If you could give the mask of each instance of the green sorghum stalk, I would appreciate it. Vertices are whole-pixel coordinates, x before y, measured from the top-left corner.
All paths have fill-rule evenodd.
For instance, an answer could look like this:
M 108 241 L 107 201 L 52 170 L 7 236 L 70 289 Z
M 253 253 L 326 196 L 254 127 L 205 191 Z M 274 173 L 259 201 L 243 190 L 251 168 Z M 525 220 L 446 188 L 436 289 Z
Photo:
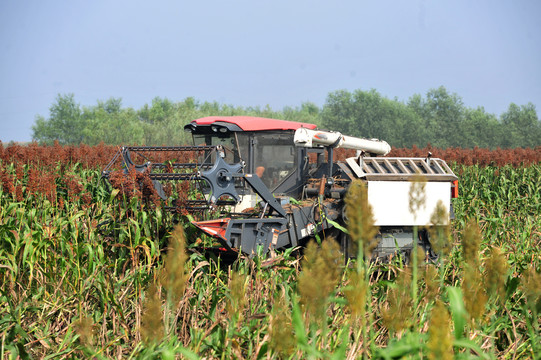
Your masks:
M 75 325 L 75 329 L 78 335 L 79 335 L 79 339 L 80 343 L 84 346 L 93 346 L 94 324 L 92 318 L 88 316 L 85 316 L 78 321 Z
M 361 270 L 361 272 L 356 271 L 352 271 L 348 272 L 349 283 L 347 287 L 343 290 L 344 295 L 348 302 L 347 306 L 351 312 L 352 316 L 357 319 L 361 319 L 366 315 L 366 311 L 367 293 L 369 289 L 369 285 L 366 280 L 364 270 Z
M 449 254 L 452 248 L 452 242 L 449 219 L 449 215 L 445 206 L 441 200 L 437 204 L 435 210 L 430 219 L 431 225 L 429 229 L 431 245 L 435 252 L 441 256 L 445 256 Z
M 479 256 L 480 246 L 482 240 L 482 236 L 479 228 L 477 222 L 474 220 L 470 220 L 467 224 L 464 230 L 463 235 L 462 243 L 463 255 L 463 261 L 465 265 L 472 267 L 478 267 L 480 264 Z
M 270 340 L 269 346 L 280 356 L 286 358 L 294 352 L 296 347 L 296 342 L 291 317 L 291 312 L 287 302 L 283 294 L 280 296 L 276 296 L 271 314 L 270 326 L 269 330 Z
M 505 301 L 505 284 L 507 277 L 507 273 L 509 269 L 509 265 L 507 262 L 507 258 L 500 248 L 496 247 L 493 247 L 490 252 L 489 256 L 485 262 L 484 284 L 488 294 L 493 297 L 497 297 L 498 301 L 502 302 Z
M 450 327 L 450 317 L 444 303 L 438 299 L 435 304 L 431 312 L 431 316 L 428 329 L 429 337 L 427 348 L 429 352 L 428 357 L 430 359 L 439 360 L 454 359 L 453 344 L 453 336 Z
M 483 280 L 482 274 L 480 270 L 480 261 L 479 254 L 481 241 L 482 239 L 479 227 L 475 221 L 471 220 L 467 225 L 464 231 L 464 235 L 462 240 L 463 252 L 463 266 L 464 270 L 462 286 L 462 291 L 464 295 L 464 299 L 465 307 L 469 315 L 471 320 L 476 320 L 481 319 L 485 312 L 485 305 L 487 301 L 487 297 Z
M 421 174 L 416 174 L 412 179 L 409 194 L 409 209 L 416 221 L 418 213 L 421 209 L 426 207 L 426 178 Z M 411 294 L 413 307 L 416 308 L 418 301 L 418 266 L 420 262 L 418 254 L 418 226 L 413 226 L 413 234 L 412 265 L 412 279 Z M 423 259 L 424 255 L 420 258 Z M 414 311 L 413 315 L 415 315 Z
M 413 301 L 411 289 L 412 283 L 412 275 L 411 268 L 405 268 L 397 277 L 393 287 L 388 290 L 387 301 L 387 307 L 381 308 L 381 314 L 384 325 L 390 330 L 398 333 L 410 327 L 413 319 Z
M 420 174 L 416 174 L 412 179 L 410 188 L 409 197 L 409 209 L 416 219 L 418 213 L 421 209 L 426 207 L 426 190 L 425 192 L 426 184 L 426 178 Z
M 363 251 L 363 255 L 369 259 L 373 250 L 378 244 L 376 237 L 379 230 L 374 226 L 375 220 L 374 220 L 372 208 L 368 201 L 367 188 L 365 183 L 360 180 L 354 180 L 350 186 L 345 200 L 346 206 L 345 210 L 347 219 L 349 235 L 354 245 L 358 249 Z
M 425 302 L 427 303 L 435 299 L 439 294 L 441 290 L 440 276 L 437 268 L 433 265 L 429 264 L 430 265 L 426 265 L 424 273 L 422 275 L 426 288 L 426 293 Z
M 146 294 L 141 323 L 141 336 L 143 341 L 148 344 L 157 343 L 163 339 L 164 335 L 164 321 L 162 307 L 162 302 L 155 284 L 151 284 Z
M 181 226 L 177 226 L 173 231 L 171 235 L 168 252 L 164 261 L 164 267 L 161 273 L 160 282 L 167 292 L 168 294 L 168 298 L 174 306 L 179 302 L 183 295 L 185 290 L 189 275 L 185 269 L 185 264 L 188 259 L 188 256 L 185 251 L 185 245 L 186 243 L 184 231 Z
M 536 308 L 538 303 L 541 302 L 541 273 L 537 272 L 534 265 L 532 264 L 523 275 L 523 279 L 521 283 L 521 290 L 525 296 L 527 305 L 534 310 Z
M 340 263 L 343 262 L 338 243 L 332 238 L 327 238 L 320 247 L 313 241 L 308 244 L 305 251 L 304 258 L 302 262 L 302 271 L 299 276 L 298 281 L 298 289 L 300 297 L 300 303 L 303 305 L 307 318 L 320 321 L 325 317 L 327 301 L 339 282 L 341 273 L 340 268 Z
M 238 272 L 232 272 L 229 285 L 229 297 L 226 306 L 226 310 L 230 316 L 230 318 L 234 318 L 240 321 L 243 319 L 243 315 L 247 301 L 246 292 L 246 288 L 248 280 L 248 276 L 242 273 Z

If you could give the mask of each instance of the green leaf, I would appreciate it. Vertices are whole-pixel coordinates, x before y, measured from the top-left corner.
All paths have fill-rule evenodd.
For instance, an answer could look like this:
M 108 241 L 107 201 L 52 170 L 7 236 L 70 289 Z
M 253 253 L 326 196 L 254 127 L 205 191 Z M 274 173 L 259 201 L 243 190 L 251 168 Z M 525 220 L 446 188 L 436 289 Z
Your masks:
M 303 346 L 308 346 L 308 341 L 299 305 L 296 299 L 292 299 L 292 322 L 295 332 L 296 337 L 299 344 Z
M 454 324 L 455 332 L 455 339 L 461 339 L 463 336 L 466 324 L 467 316 L 467 312 L 464 306 L 463 297 L 462 293 L 460 288 L 454 287 L 447 287 L 447 295 L 449 299 L 449 303 L 452 316 Z
M 199 360 L 200 358 L 198 355 L 191 351 L 183 347 L 178 351 L 187 359 L 192 360 Z M 170 357 L 173 359 L 174 359 L 174 357 Z
M 422 334 L 413 334 L 409 333 L 411 334 L 407 334 L 397 341 L 391 341 L 387 347 L 388 348 L 378 349 L 377 352 L 376 357 L 382 357 L 386 359 L 401 358 L 407 355 L 419 353 L 423 349 L 425 341 L 423 341 L 424 335 Z
M 334 227 L 338 229 L 346 234 L 349 234 L 348 230 L 346 228 L 339 224 L 337 222 L 330 219 L 326 218 L 326 221 Z
M 463 338 L 459 339 L 455 339 L 453 343 L 454 346 L 460 348 L 468 349 L 474 351 L 479 356 L 484 359 L 493 359 L 494 357 L 489 355 L 489 354 L 484 353 L 480 346 L 475 343 L 471 340 Z
M 300 205 L 300 202 L 294 198 L 289 197 L 291 198 L 289 198 L 290 203 L 296 205 Z
M 513 278 L 508 278 L 506 284 L 505 283 L 506 293 L 506 298 L 510 298 L 515 292 L 520 282 L 520 279 L 517 277 L 511 277 Z
M 349 327 L 346 325 L 342 330 L 341 343 L 340 345 L 329 358 L 329 359 L 338 360 L 346 359 L 346 351 L 349 344 L 348 338 L 349 334 Z

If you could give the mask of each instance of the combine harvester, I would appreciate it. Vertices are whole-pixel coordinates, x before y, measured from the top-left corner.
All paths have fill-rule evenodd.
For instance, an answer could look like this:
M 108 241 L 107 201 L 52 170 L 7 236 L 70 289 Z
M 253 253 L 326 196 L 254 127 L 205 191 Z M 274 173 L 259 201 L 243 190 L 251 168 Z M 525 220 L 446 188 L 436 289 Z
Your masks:
M 357 138 L 330 131 L 319 130 L 312 124 L 243 116 L 220 117 L 214 116 L 194 120 L 184 128 L 193 135 L 194 146 L 170 147 L 123 147 L 120 154 L 125 169 L 134 168 L 148 174 L 161 198 L 170 204 L 167 209 L 186 212 L 201 212 L 218 215 L 209 220 L 191 222 L 201 231 L 219 240 L 228 251 L 241 252 L 250 255 L 303 245 L 317 234 L 332 234 L 340 242 L 343 252 L 348 256 L 350 237 L 336 228 L 336 224 L 344 225 L 344 207 L 349 185 L 358 178 L 366 184 L 368 197 L 379 232 L 377 236 L 378 244 L 372 256 L 382 260 L 399 251 L 407 254 L 413 247 L 414 227 L 427 227 L 438 202 L 442 201 L 449 215 L 453 216 L 451 198 L 457 196 L 457 177 L 443 160 L 435 158 L 384 157 L 392 150 L 386 141 Z M 425 178 L 425 207 L 413 215 L 409 208 L 409 194 L 412 181 L 419 173 Z M 188 180 L 192 185 L 182 188 L 200 194 L 198 199 L 192 198 L 176 203 L 164 183 Z M 156 162 L 151 161 L 152 154 L 167 153 L 182 159 L 181 152 L 198 152 L 200 160 L 196 163 Z M 435 256 L 430 246 L 429 231 L 419 230 L 417 242 L 431 256 Z M 334 162 L 333 151 L 338 148 L 357 150 L 357 156 Z M 138 164 L 134 163 L 135 154 L 141 155 L 145 162 Z M 104 176 L 109 176 L 109 169 L 105 169 Z

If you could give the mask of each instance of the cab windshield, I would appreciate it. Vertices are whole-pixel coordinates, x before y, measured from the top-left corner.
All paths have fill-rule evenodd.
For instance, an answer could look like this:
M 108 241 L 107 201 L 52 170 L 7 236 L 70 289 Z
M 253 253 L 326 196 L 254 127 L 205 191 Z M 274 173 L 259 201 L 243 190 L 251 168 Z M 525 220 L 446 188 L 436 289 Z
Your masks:
M 209 145 L 214 146 L 221 145 L 225 150 L 225 162 L 232 164 L 244 161 L 246 165 L 245 171 L 257 174 L 262 180 L 265 185 L 272 191 L 296 170 L 295 149 L 293 141 L 293 133 L 280 131 L 259 131 L 257 132 L 230 132 L 222 134 L 211 133 L 209 134 L 193 134 L 194 145 Z M 211 157 L 206 156 L 206 162 L 214 163 L 215 159 L 214 153 Z
M 254 134 L 254 169 L 256 174 L 260 176 L 262 180 L 269 189 L 273 190 L 295 170 L 295 150 L 293 142 L 293 134 L 280 132 L 262 132 Z
M 211 146 L 222 146 L 225 150 L 225 156 L 224 160 L 229 164 L 238 163 L 241 159 L 239 155 L 238 146 L 234 133 L 228 133 L 220 136 L 213 134 L 194 134 L 193 137 L 194 141 L 194 145 L 198 146 L 202 145 Z M 211 154 L 211 157 L 207 159 L 207 162 L 215 163 L 215 154 Z

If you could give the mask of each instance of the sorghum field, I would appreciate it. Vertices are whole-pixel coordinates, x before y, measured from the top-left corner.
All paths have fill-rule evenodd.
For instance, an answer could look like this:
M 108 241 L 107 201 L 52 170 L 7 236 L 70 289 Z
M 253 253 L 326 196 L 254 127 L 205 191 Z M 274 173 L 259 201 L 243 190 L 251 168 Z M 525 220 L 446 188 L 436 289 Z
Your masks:
M 301 257 L 290 251 L 268 259 L 238 258 L 232 265 L 204 256 L 194 248 L 201 240 L 186 215 L 166 213 L 157 204 L 139 199 L 143 194 L 109 188 L 99 177 L 117 149 L 109 146 L 3 146 L 0 142 L 0 358 L 213 358 L 292 358 L 296 359 L 417 358 L 486 358 L 525 359 L 541 357 L 541 148 L 521 150 L 395 149 L 391 156 L 425 156 L 428 151 L 447 160 L 460 178 L 460 197 L 453 202 L 457 220 L 449 227 L 439 226 L 431 236 L 442 260 L 436 265 L 423 263 L 424 254 L 414 254 L 407 267 L 402 261 L 384 265 L 352 260 L 345 266 L 335 242 L 325 239 L 320 246 L 311 242 Z M 366 256 L 370 249 L 371 224 L 362 190 L 350 192 L 348 213 L 359 226 L 349 232 Z

